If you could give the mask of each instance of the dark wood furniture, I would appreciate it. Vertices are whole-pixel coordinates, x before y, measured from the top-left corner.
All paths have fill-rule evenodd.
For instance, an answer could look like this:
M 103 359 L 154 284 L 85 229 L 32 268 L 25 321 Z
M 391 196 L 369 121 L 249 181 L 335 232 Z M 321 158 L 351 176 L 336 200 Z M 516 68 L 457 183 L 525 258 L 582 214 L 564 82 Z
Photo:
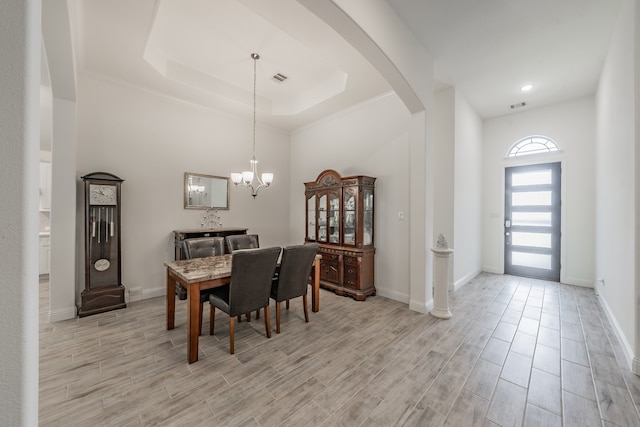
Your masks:
M 232 258 L 231 253 L 226 255 L 188 260 L 182 260 L 167 262 L 165 264 L 167 270 L 166 279 L 166 321 L 168 331 L 175 328 L 175 307 L 176 303 L 175 290 L 177 282 L 186 288 L 188 297 L 187 306 L 188 323 L 187 330 L 187 361 L 192 363 L 198 360 L 199 325 L 200 319 L 199 314 L 201 306 L 200 301 L 201 290 L 209 289 L 230 283 Z M 312 273 L 312 312 L 319 312 L 319 306 L 320 256 L 316 256 Z
M 247 228 L 228 228 L 204 229 L 194 229 L 174 230 L 175 260 L 181 260 L 186 258 L 183 253 L 183 241 L 186 239 L 202 237 L 220 237 L 224 238 L 230 235 L 247 234 Z M 231 253 L 225 242 L 225 253 Z
M 125 290 L 121 280 L 121 189 L 122 179 L 110 173 L 102 172 L 95 172 L 83 176 L 84 186 L 84 229 L 85 251 L 85 284 L 84 289 L 81 293 L 81 302 L 78 312 L 79 317 L 95 314 L 126 307 L 125 298 Z
M 320 244 L 319 254 L 322 255 L 320 271 L 320 286 L 332 290 L 339 295 L 348 295 L 359 301 L 364 301 L 368 295 L 375 295 L 374 276 L 374 191 L 376 178 L 365 176 L 355 176 L 341 177 L 339 173 L 333 170 L 324 170 L 315 181 L 305 183 L 305 191 L 306 231 L 305 242 L 316 242 Z

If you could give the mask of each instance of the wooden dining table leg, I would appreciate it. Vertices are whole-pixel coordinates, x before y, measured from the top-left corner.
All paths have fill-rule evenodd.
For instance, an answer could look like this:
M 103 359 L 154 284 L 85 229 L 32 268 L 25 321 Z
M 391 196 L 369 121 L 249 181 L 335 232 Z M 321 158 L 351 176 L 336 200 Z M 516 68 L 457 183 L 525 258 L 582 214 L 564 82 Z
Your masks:
M 188 309 L 187 307 L 188 323 L 187 333 L 188 339 L 188 363 L 195 363 L 198 359 L 198 345 L 200 329 L 199 328 L 199 317 L 201 304 L 200 301 L 200 286 L 196 282 L 188 285 Z
M 319 312 L 319 299 L 320 295 L 319 291 L 320 285 L 320 260 L 316 258 L 314 262 L 313 274 L 312 287 L 312 312 Z
M 169 269 L 167 267 L 166 284 L 166 312 L 167 320 L 166 318 L 167 330 L 174 329 L 175 325 L 175 295 L 176 281 L 171 277 L 169 273 Z

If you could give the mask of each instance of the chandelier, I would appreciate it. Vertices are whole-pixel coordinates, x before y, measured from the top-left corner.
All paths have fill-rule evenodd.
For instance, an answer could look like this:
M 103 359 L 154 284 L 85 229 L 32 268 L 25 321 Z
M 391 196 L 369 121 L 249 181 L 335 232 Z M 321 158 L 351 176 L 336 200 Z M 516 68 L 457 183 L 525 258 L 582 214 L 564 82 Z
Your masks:
M 250 161 L 251 170 L 240 173 L 231 173 L 231 179 L 235 186 L 241 185 L 248 188 L 254 198 L 256 197 L 260 188 L 269 186 L 273 180 L 273 173 L 263 173 L 260 178 L 257 168 L 258 161 L 255 156 L 256 128 L 256 68 L 257 60 L 261 57 L 256 53 L 252 53 L 250 57 L 254 60 L 253 79 L 253 140 L 252 157 Z

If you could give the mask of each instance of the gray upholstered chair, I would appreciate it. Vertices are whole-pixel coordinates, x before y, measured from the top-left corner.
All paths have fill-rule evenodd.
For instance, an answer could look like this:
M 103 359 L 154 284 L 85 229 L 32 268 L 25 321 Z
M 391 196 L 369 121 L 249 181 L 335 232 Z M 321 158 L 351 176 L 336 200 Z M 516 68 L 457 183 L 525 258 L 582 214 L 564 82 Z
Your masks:
M 225 238 L 229 252 L 233 253 L 235 251 L 239 250 L 252 249 L 259 248 L 259 238 L 257 234 L 253 234 L 249 235 L 245 234 L 239 235 L 229 235 L 225 237 Z M 251 313 L 247 311 L 246 315 L 247 321 L 251 322 Z M 259 319 L 259 309 L 256 313 L 256 319 Z M 241 317 L 238 315 L 238 321 L 241 322 Z
M 281 248 L 277 247 L 244 250 L 233 253 L 231 277 L 229 285 L 213 288 L 209 300 L 211 308 L 210 315 L 210 335 L 214 335 L 215 315 L 215 309 L 218 308 L 229 315 L 230 354 L 234 354 L 234 345 L 235 317 L 245 313 L 264 308 L 264 319 L 267 338 L 271 336 L 269 309 L 269 299 L 272 279 L 274 275 Z
M 313 242 L 312 244 L 298 245 L 290 246 L 283 248 L 281 261 L 278 273 L 272 280 L 271 297 L 276 303 L 276 332 L 280 334 L 280 304 L 283 300 L 287 302 L 286 307 L 289 308 L 289 300 L 298 297 L 302 296 L 303 302 L 305 321 L 309 322 L 307 291 L 309 278 L 316 254 L 319 248 L 319 244 Z
M 200 258 L 204 257 L 220 255 L 224 254 L 224 237 L 203 237 L 199 238 L 184 239 L 183 243 L 183 252 L 186 259 Z
M 253 234 L 249 235 L 245 234 L 239 235 L 230 235 L 225 237 L 228 249 L 232 253 L 237 250 L 250 249 L 259 248 L 259 239 L 257 234 Z
M 224 237 L 203 237 L 201 238 L 197 238 L 185 239 L 183 242 L 183 252 L 186 259 L 200 258 L 212 256 L 223 255 L 224 253 Z M 203 290 L 200 295 L 199 320 L 199 329 L 201 335 L 202 333 L 202 327 L 204 303 L 209 301 L 210 290 Z M 176 285 L 182 287 L 182 286 L 178 284 Z

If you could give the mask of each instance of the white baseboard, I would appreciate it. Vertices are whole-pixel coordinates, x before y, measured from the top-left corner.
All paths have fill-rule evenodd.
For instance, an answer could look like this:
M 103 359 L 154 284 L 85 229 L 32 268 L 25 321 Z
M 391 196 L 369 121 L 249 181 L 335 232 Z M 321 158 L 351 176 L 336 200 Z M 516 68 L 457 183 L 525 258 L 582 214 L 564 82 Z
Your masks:
M 425 314 L 432 310 L 434 304 L 433 299 L 431 299 L 425 304 L 419 301 L 410 301 L 409 304 L 409 308 L 410 310 Z
M 482 267 L 481 271 L 488 273 L 502 275 L 504 274 L 504 271 L 496 267 Z
M 409 303 L 409 296 L 406 294 L 391 290 L 388 290 L 384 288 L 376 287 L 376 295 L 377 295 L 407 304 Z
M 582 279 L 571 277 L 565 277 L 562 281 L 563 284 L 566 284 L 578 286 L 590 288 L 594 288 L 594 284 L 593 281 Z
M 49 311 L 48 316 L 50 324 L 51 323 L 75 318 L 77 314 L 77 306 L 68 307 L 63 309 L 53 311 Z
M 640 361 L 634 355 L 633 349 L 623 333 L 622 330 L 605 299 L 599 293 L 598 298 L 601 303 L 608 318 L 612 326 L 621 345 L 627 364 L 631 371 L 640 375 Z
M 450 287 L 450 290 L 456 291 L 460 289 L 467 284 L 474 278 L 483 271 L 479 269 L 475 271 L 466 275 L 462 278 L 454 282 L 452 287 Z
M 163 296 L 167 295 L 166 294 L 166 287 L 156 287 L 158 288 L 144 289 L 143 288 L 142 295 L 142 299 L 148 299 Z

